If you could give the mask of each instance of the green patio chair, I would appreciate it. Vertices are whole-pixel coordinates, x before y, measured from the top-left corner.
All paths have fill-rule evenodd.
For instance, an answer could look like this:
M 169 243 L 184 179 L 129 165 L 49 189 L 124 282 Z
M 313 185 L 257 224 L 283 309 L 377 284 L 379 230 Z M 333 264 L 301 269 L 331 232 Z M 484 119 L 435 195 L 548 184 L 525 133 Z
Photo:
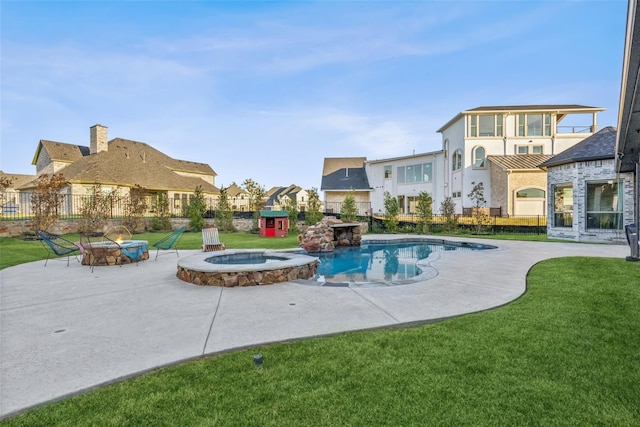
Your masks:
M 79 262 L 76 252 L 80 252 L 80 248 L 74 243 L 61 237 L 61 236 L 41 230 L 36 230 L 36 233 L 40 239 L 41 242 L 47 251 L 47 257 L 44 265 L 46 266 L 49 258 L 52 254 L 58 257 L 67 256 L 67 266 L 69 266 L 70 255 L 74 255 L 77 261 Z
M 157 250 L 155 259 L 156 261 L 161 250 L 167 251 L 171 250 L 175 250 L 177 256 L 179 257 L 177 246 L 179 239 L 185 230 L 187 228 L 183 226 L 165 237 L 152 244 L 151 247 L 156 248 Z

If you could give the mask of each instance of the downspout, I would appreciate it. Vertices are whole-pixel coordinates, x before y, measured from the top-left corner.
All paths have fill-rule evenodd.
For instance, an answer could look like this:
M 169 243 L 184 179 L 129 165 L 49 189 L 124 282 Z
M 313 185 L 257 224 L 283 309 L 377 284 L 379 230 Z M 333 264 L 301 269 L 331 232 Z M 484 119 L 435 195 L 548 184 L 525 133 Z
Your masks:
M 635 187 L 634 210 L 634 219 L 636 234 L 635 245 L 632 239 L 630 247 L 631 250 L 630 255 L 627 259 L 629 261 L 640 261 L 640 249 L 638 241 L 640 237 L 640 214 L 639 210 L 640 204 L 640 157 L 636 158 L 635 171 Z

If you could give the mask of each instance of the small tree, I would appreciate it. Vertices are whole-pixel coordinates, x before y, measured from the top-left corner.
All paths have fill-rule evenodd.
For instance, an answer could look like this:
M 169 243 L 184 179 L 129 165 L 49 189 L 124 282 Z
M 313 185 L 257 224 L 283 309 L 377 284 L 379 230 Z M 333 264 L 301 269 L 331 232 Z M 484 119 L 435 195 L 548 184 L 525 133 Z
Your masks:
M 194 191 L 193 195 L 190 199 L 186 209 L 187 213 L 187 217 L 189 220 L 189 227 L 197 231 L 203 230 L 204 226 L 204 217 L 206 210 L 206 202 L 202 190 L 201 186 L 197 186 Z
M 147 193 L 146 189 L 138 185 L 130 189 L 129 197 L 125 199 L 124 208 L 124 215 L 123 224 L 133 233 L 143 225 L 143 217 L 148 208 Z
M 397 231 L 398 226 L 398 222 L 399 208 L 398 200 L 389 193 L 385 191 L 384 196 L 384 202 L 385 212 L 384 217 L 385 225 L 388 231 L 393 233 Z
M 289 197 L 281 198 L 279 196 L 279 202 L 282 207 L 287 213 L 289 221 L 289 230 L 293 232 L 297 232 L 298 213 L 299 213 L 295 202 Z
M 421 192 L 418 196 L 416 207 L 419 219 L 420 228 L 420 232 L 425 234 L 429 232 L 429 227 L 431 223 L 432 219 L 432 197 L 426 192 Z
M 227 191 L 229 187 L 220 187 L 220 195 L 218 201 L 218 207 L 216 211 L 216 218 L 215 222 L 220 231 L 227 232 L 235 231 L 235 227 L 233 225 L 233 211 L 229 199 Z
M 308 226 L 313 225 L 321 221 L 323 217 L 321 210 L 321 205 L 319 196 L 317 188 L 313 187 L 308 190 L 308 208 L 305 214 L 305 224 Z
M 476 233 L 481 234 L 484 228 L 488 223 L 490 218 L 485 209 L 486 201 L 484 197 L 484 187 L 482 182 L 477 183 L 471 182 L 473 186 L 471 192 L 467 195 L 472 202 L 472 216 L 476 225 Z
M 444 217 L 445 223 L 446 231 L 450 234 L 456 230 L 457 226 L 457 219 L 455 213 L 455 203 L 451 197 L 447 197 L 441 202 L 440 209 L 440 214 Z
M 81 231 L 86 232 L 97 232 L 102 230 L 111 216 L 111 211 L 115 196 L 113 192 L 106 192 L 102 190 L 101 184 L 95 183 L 91 189 L 91 194 L 83 198 L 83 205 L 80 211 L 84 222 L 81 226 Z
M 253 232 L 257 232 L 259 227 L 258 226 L 258 220 L 259 214 L 258 212 L 264 204 L 264 197 L 266 190 L 256 182 L 251 179 L 246 179 L 242 185 L 245 190 L 249 195 L 249 208 L 254 212 L 253 217 Z
M 355 195 L 355 191 L 351 188 L 345 197 L 345 198 L 341 206 L 340 214 L 341 214 L 340 218 L 346 222 L 354 222 L 357 218 L 357 211 Z
M 32 208 L 34 213 L 34 217 L 31 225 L 35 229 L 45 230 L 58 220 L 64 197 L 60 190 L 68 185 L 67 184 L 63 174 L 52 174 L 51 176 L 44 174 L 39 176 L 36 182 L 36 188 L 31 197 Z
M 169 200 L 167 193 L 163 192 L 157 192 L 155 202 L 153 208 L 155 208 L 156 213 L 155 217 L 151 219 L 151 228 L 158 231 L 171 230 L 172 228 L 170 219 Z

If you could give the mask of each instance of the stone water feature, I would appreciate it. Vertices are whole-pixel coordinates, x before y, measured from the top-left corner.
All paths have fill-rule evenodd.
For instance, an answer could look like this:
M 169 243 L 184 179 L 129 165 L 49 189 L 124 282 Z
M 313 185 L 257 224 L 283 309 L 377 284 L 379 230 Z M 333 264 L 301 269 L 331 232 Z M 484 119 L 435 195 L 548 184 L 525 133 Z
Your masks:
M 360 246 L 362 236 L 360 223 L 346 223 L 333 217 L 329 217 L 308 228 L 304 233 L 299 236 L 300 247 L 309 253 L 318 253 L 333 252 L 336 247 L 341 246 Z

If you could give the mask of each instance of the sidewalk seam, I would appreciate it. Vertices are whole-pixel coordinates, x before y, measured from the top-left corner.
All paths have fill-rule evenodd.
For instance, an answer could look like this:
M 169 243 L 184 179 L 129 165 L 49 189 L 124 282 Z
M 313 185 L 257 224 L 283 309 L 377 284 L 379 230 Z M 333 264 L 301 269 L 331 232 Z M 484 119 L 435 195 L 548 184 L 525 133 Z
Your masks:
M 219 309 L 222 297 L 224 287 L 222 287 L 221 286 L 217 304 L 216 305 L 209 328 L 204 344 L 201 354 L 201 355 L 205 355 L 209 339 L 213 330 L 213 326 Z

